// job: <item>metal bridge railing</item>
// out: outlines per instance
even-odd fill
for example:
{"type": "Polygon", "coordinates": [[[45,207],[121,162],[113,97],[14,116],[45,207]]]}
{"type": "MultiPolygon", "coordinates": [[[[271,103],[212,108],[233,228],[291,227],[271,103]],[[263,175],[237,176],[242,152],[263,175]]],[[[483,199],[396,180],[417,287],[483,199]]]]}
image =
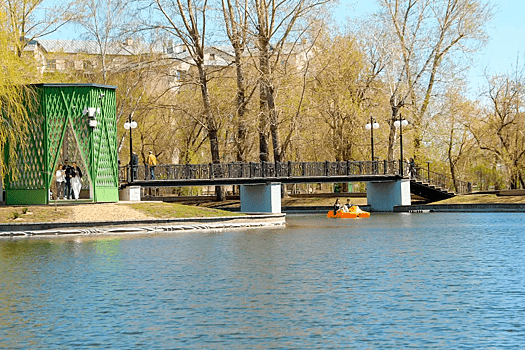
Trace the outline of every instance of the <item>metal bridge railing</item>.
{"type": "MultiPolygon", "coordinates": [[[[409,162],[389,161],[378,161],[302,162],[278,162],[242,163],[238,162],[232,163],[226,163],[158,165],[154,168],[155,180],[178,180],[221,179],[277,178],[295,178],[373,175],[391,175],[407,177],[459,194],[471,193],[471,183],[459,180],[454,181],[448,176],[430,171],[419,166],[410,166],[409,162]]],[[[149,167],[142,165],[133,167],[133,180],[151,180],[149,167]]],[[[119,183],[130,183],[130,166],[119,167],[119,183]]]]}
{"type": "Polygon", "coordinates": [[[456,179],[455,181],[450,177],[443,174],[437,173],[424,168],[419,166],[411,167],[409,165],[408,172],[410,177],[417,180],[446,190],[452,192],[459,194],[466,194],[472,192],[472,185],[468,182],[456,179]]]}
{"type": "MultiPolygon", "coordinates": [[[[270,162],[250,163],[192,164],[158,165],[154,168],[155,180],[180,180],[203,179],[231,179],[264,178],[297,177],[295,178],[364,175],[399,175],[399,161],[383,161],[373,161],[311,162],[270,162]]],[[[150,170],[146,165],[133,166],[133,180],[151,180],[150,170]]],[[[120,183],[131,182],[131,167],[127,165],[119,168],[119,179],[120,183]]],[[[408,166],[403,164],[403,176],[408,176],[408,166]]]]}

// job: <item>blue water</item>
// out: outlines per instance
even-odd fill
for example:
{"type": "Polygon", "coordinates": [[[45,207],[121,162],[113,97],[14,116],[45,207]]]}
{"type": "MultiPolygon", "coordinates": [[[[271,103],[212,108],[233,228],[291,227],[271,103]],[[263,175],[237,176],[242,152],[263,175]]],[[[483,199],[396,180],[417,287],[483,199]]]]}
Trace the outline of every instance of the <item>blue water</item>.
{"type": "Polygon", "coordinates": [[[88,348],[131,349],[354,349],[414,348],[479,349],[525,349],[525,214],[431,213],[427,214],[373,214],[371,218],[355,220],[327,219],[322,216],[288,216],[286,228],[100,237],[0,239],[0,349],[83,349],[88,348]]]}

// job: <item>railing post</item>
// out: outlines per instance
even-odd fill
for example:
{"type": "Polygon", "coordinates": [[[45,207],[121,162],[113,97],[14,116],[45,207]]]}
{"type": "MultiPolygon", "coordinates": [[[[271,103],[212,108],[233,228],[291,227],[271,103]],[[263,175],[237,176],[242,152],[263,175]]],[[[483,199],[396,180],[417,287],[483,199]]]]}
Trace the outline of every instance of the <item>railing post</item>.
{"type": "Polygon", "coordinates": [[[306,167],[306,163],[304,162],[302,162],[301,165],[301,176],[305,176],[306,174],[306,170],[305,172],[306,167]]]}
{"type": "Polygon", "coordinates": [[[249,165],[249,178],[252,178],[252,172],[253,166],[253,162],[250,162],[249,165]]]}
{"type": "Polygon", "coordinates": [[[383,172],[385,176],[387,173],[387,161],[386,159],[382,162],[384,163],[383,166],[384,167],[383,172]]]}
{"type": "Polygon", "coordinates": [[[214,172],[213,163],[209,163],[209,178],[212,179],[214,178],[214,172]]]}
{"type": "Polygon", "coordinates": [[[265,163],[267,162],[261,161],[261,177],[263,177],[264,178],[266,173],[265,170],[265,163]]]}
{"type": "Polygon", "coordinates": [[[288,161],[288,166],[287,177],[291,177],[292,163],[291,161],[288,161]]]}
{"type": "Polygon", "coordinates": [[[325,161],[325,176],[329,177],[329,162],[327,161],[325,161]]]}

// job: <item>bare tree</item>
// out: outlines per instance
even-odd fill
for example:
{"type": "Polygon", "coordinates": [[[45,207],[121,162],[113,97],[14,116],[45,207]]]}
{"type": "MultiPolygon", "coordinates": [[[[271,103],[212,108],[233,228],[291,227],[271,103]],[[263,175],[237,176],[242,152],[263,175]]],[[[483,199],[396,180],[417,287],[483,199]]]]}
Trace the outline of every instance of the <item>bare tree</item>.
{"type": "Polygon", "coordinates": [[[487,93],[491,104],[484,118],[477,123],[470,125],[481,149],[488,152],[494,158],[494,165],[499,164],[503,166],[507,174],[507,180],[511,189],[515,189],[520,185],[525,189],[525,180],[523,176],[523,169],[525,165],[525,135],[522,130],[525,122],[524,104],[525,98],[525,87],[523,74],[518,69],[515,76],[506,75],[496,76],[489,79],[489,87],[487,93]]]}
{"type": "Polygon", "coordinates": [[[85,39],[94,40],[97,45],[103,84],[107,84],[110,61],[108,63],[108,58],[113,51],[113,55],[119,51],[123,53],[134,53],[133,42],[129,37],[127,41],[121,40],[121,33],[124,27],[124,22],[126,18],[126,7],[127,3],[120,0],[86,0],[78,5],[78,9],[80,16],[76,21],[86,31],[82,35],[85,39]]]}
{"type": "Polygon", "coordinates": [[[74,1],[57,3],[41,0],[7,0],[2,2],[2,9],[6,16],[6,20],[7,28],[18,40],[13,43],[17,56],[21,57],[23,51],[30,41],[40,38],[55,32],[70,21],[78,17],[73,10],[75,4],[74,1]]]}
{"type": "MultiPolygon", "coordinates": [[[[192,60],[192,64],[196,67],[198,74],[197,82],[200,87],[203,109],[203,114],[210,144],[211,158],[213,163],[220,163],[220,157],[218,133],[219,124],[213,113],[211,106],[210,96],[208,88],[208,76],[205,61],[205,42],[207,26],[207,13],[209,6],[207,0],[199,1],[188,0],[184,2],[181,0],[170,1],[162,0],[155,0],[147,6],[155,10],[153,15],[148,17],[142,23],[143,29],[150,30],[161,30],[170,36],[174,36],[184,44],[192,60]]],[[[219,200],[223,199],[222,191],[217,186],[217,196],[219,200]]]]}
{"type": "Polygon", "coordinates": [[[390,50],[391,64],[386,71],[388,76],[391,114],[388,150],[388,158],[393,160],[393,149],[395,134],[394,122],[398,117],[402,108],[408,107],[412,115],[412,122],[415,133],[414,142],[414,157],[419,151],[421,140],[420,136],[422,120],[428,110],[438,81],[447,81],[453,76],[454,60],[459,61],[459,53],[466,55],[473,52],[487,39],[483,28],[492,16],[492,8],[482,0],[381,0],[382,9],[379,16],[384,26],[388,27],[391,34],[383,38],[391,43],[390,50]]]}
{"type": "Polygon", "coordinates": [[[222,0],[222,9],[227,35],[234,51],[237,89],[236,108],[237,124],[236,145],[237,161],[246,161],[248,129],[245,118],[246,114],[247,105],[255,88],[251,92],[247,94],[246,79],[244,65],[244,57],[248,36],[248,0],[222,0]]]}
{"type": "Polygon", "coordinates": [[[302,20],[306,19],[306,15],[320,6],[331,2],[331,0],[284,0],[280,1],[264,0],[253,0],[251,12],[256,14],[256,18],[251,20],[255,26],[255,31],[258,60],[259,79],[260,107],[259,129],[260,161],[268,161],[269,155],[268,133],[271,134],[274,158],[274,162],[280,162],[282,157],[279,133],[279,116],[275,96],[276,91],[274,73],[275,67],[282,62],[282,55],[286,55],[285,46],[290,38],[300,36],[302,32],[298,27],[302,20]]]}

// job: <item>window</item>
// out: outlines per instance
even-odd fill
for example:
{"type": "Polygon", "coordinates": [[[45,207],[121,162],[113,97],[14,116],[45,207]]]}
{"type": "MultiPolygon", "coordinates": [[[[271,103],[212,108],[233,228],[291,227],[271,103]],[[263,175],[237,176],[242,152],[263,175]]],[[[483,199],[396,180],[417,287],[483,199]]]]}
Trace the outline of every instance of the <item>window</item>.
{"type": "Polygon", "coordinates": [[[89,70],[93,68],[93,64],[92,62],[88,60],[84,60],[83,63],[83,69],[85,70],[89,70]]]}
{"type": "Polygon", "coordinates": [[[55,70],[56,68],[56,59],[48,59],[50,60],[46,60],[46,69],[49,70],[55,70]]]}

